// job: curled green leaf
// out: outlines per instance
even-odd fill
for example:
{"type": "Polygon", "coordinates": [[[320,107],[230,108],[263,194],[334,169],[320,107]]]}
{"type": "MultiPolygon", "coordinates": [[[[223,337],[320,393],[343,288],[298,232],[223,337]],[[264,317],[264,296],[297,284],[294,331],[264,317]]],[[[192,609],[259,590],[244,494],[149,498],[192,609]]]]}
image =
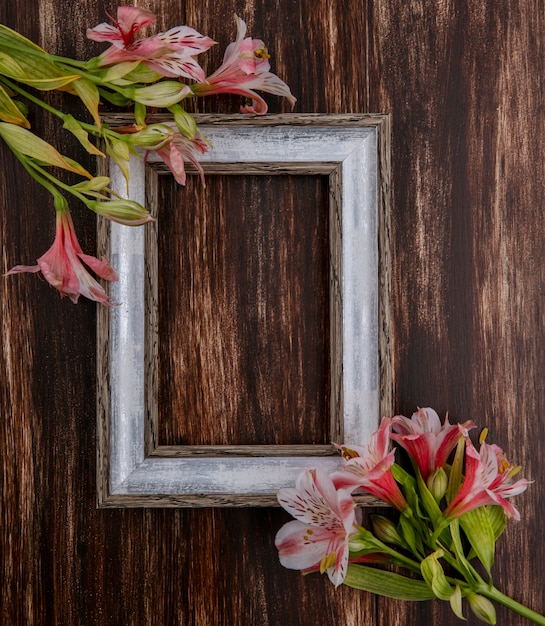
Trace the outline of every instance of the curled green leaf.
{"type": "Polygon", "coordinates": [[[455,591],[448,581],[439,560],[444,555],[443,550],[437,550],[424,559],[421,563],[421,573],[426,583],[433,592],[436,597],[442,600],[449,600],[455,591]]]}
{"type": "Polygon", "coordinates": [[[6,122],[27,128],[30,128],[30,124],[20,109],[12,99],[2,85],[0,85],[0,120],[6,122]]]}

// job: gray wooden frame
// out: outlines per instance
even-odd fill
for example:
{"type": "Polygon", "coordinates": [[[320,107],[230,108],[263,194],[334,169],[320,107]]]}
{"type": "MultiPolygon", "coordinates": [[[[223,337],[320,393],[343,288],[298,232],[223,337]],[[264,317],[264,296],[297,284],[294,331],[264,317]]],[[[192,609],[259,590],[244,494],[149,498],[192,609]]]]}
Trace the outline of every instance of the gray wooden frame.
{"type": "MultiPolygon", "coordinates": [[[[197,115],[198,125],[214,146],[201,160],[206,173],[326,174],[329,178],[331,367],[331,439],[363,445],[377,426],[381,415],[390,414],[392,385],[389,343],[389,222],[390,128],[388,115],[307,115],[285,114],[260,117],[197,115]]],[[[154,224],[134,229],[102,220],[99,224],[99,244],[120,273],[120,281],[109,286],[112,299],[122,305],[109,309],[101,306],[98,316],[98,414],[97,491],[99,507],[262,506],[276,505],[276,490],[293,484],[302,469],[319,465],[329,471],[341,463],[332,446],[158,446],[156,437],[157,415],[157,312],[157,245],[154,224]]],[[[129,197],[146,205],[154,213],[158,176],[170,174],[152,155],[145,161],[132,159],[129,197]]],[[[116,165],[108,165],[113,188],[124,196],[127,187],[116,165]]],[[[106,120],[111,124],[128,122],[122,115],[106,120]]],[[[364,503],[377,504],[372,498],[361,497],[364,503]]]]}

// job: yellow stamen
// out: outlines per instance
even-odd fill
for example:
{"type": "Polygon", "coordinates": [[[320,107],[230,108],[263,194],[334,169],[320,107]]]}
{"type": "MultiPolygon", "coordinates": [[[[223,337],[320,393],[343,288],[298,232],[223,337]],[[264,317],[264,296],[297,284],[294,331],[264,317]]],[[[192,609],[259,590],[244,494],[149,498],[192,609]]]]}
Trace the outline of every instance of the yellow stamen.
{"type": "Polygon", "coordinates": [[[522,470],[522,466],[518,465],[520,466],[512,466],[508,474],[508,478],[511,478],[517,474],[522,470]]]}
{"type": "Polygon", "coordinates": [[[482,430],[479,437],[479,443],[482,444],[485,440],[487,436],[488,432],[488,428],[484,427],[482,430]]]}
{"type": "Polygon", "coordinates": [[[254,56],[257,58],[265,59],[269,59],[271,56],[265,47],[260,47],[262,48],[256,48],[254,51],[254,56]]]}
{"type": "Polygon", "coordinates": [[[320,573],[322,574],[335,564],[336,559],[336,555],[333,552],[323,557],[320,563],[320,573]]]}
{"type": "Polygon", "coordinates": [[[359,454],[355,451],[351,449],[344,446],[343,445],[341,449],[342,453],[342,457],[347,460],[349,460],[353,458],[359,457],[359,454]]]}

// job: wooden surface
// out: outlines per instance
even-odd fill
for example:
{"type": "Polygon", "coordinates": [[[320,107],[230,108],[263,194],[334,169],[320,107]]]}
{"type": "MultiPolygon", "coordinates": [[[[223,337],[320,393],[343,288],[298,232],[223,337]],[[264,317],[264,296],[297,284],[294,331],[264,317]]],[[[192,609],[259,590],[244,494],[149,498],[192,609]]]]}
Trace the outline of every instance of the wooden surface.
{"type": "MultiPolygon", "coordinates": [[[[275,70],[292,86],[301,112],[385,112],[393,115],[393,187],[392,191],[394,404],[396,411],[410,414],[417,405],[431,405],[454,420],[471,418],[490,427],[490,438],[505,448],[534,483],[518,501],[523,521],[511,524],[498,546],[495,579],[502,590],[544,612],[545,550],[540,522],[544,513],[545,392],[541,377],[545,362],[543,228],[544,164],[544,19],[541,5],[533,1],[367,0],[248,2],[226,0],[175,2],[139,2],[157,11],[162,30],[184,21],[226,45],[233,35],[235,11],[247,21],[252,34],[268,42],[275,70]]],[[[303,577],[278,565],[273,534],[288,517],[280,510],[96,510],[95,505],[95,305],[62,300],[33,275],[5,278],[1,284],[2,354],[0,360],[1,535],[0,615],[3,625],[254,625],[369,624],[384,626],[459,624],[445,603],[410,604],[379,599],[341,587],[336,592],[323,576],[303,577]]],[[[53,236],[52,206],[47,195],[32,183],[1,145],[0,222],[4,270],[17,263],[30,263],[49,246],[53,236]]],[[[82,56],[101,47],[83,40],[84,29],[104,20],[103,1],[27,0],[0,4],[0,20],[59,54],[82,56]]],[[[82,245],[91,253],[95,245],[95,220],[75,206],[75,222],[82,245]]],[[[232,112],[238,101],[229,98],[207,101],[202,111],[232,112]]],[[[497,623],[521,626],[526,622],[499,609],[497,623]]],[[[64,135],[58,135],[63,150],[76,148],[64,135]]],[[[47,120],[45,131],[51,139],[59,131],[47,120]]],[[[281,110],[274,97],[267,97],[273,111],[281,110]]],[[[212,54],[213,65],[222,58],[219,49],[212,54]]]]}

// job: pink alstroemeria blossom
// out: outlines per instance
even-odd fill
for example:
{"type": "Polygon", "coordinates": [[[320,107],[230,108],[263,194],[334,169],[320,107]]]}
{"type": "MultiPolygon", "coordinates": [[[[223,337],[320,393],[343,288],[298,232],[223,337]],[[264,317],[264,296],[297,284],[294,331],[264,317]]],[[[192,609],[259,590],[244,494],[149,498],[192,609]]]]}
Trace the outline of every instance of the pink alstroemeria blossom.
{"type": "Polygon", "coordinates": [[[465,474],[461,488],[444,512],[444,518],[449,519],[454,519],[473,509],[486,505],[498,505],[502,507],[506,515],[520,521],[520,513],[506,498],[517,495],[525,491],[530,481],[523,478],[512,484],[510,479],[521,469],[508,462],[503,451],[499,446],[482,443],[478,452],[469,439],[466,443],[465,474]]]}
{"type": "Polygon", "coordinates": [[[117,8],[117,21],[108,15],[116,25],[102,23],[91,29],[87,29],[87,37],[95,41],[109,41],[115,46],[121,49],[129,47],[133,43],[136,33],[143,28],[155,22],[156,18],[154,14],[149,11],[136,7],[126,6],[122,6],[117,8]]]}
{"type": "Polygon", "coordinates": [[[281,506],[297,519],[286,524],[278,531],[274,542],[279,552],[280,563],[286,568],[306,571],[318,569],[322,572],[326,571],[331,582],[336,586],[340,585],[346,576],[349,553],[349,540],[351,535],[357,532],[355,503],[350,493],[341,489],[337,490],[328,475],[319,469],[304,471],[298,478],[295,488],[281,489],[278,493],[278,500],[281,506]]]}
{"type": "Polygon", "coordinates": [[[184,161],[188,160],[195,166],[200,175],[202,184],[205,185],[204,172],[198,158],[208,150],[209,145],[200,131],[197,130],[194,137],[191,139],[177,132],[175,132],[165,141],[158,147],[149,149],[154,151],[164,162],[173,174],[176,181],[181,185],[185,185],[186,181],[186,174],[184,161]]]}
{"type": "Polygon", "coordinates": [[[352,492],[357,489],[361,489],[378,497],[401,511],[407,508],[408,504],[392,475],[390,469],[395,462],[395,449],[390,450],[390,438],[391,418],[383,418],[380,427],[373,435],[367,447],[351,446],[338,446],[342,452],[345,463],[341,470],[333,473],[331,477],[336,488],[343,488],[352,492]]]}
{"type": "Polygon", "coordinates": [[[45,279],[60,292],[61,296],[67,296],[76,304],[80,295],[108,306],[112,306],[109,297],[101,286],[88,272],[81,262],[82,261],[87,265],[99,276],[108,281],[117,281],[118,277],[115,271],[104,257],[101,261],[95,257],[83,253],[76,236],[72,220],[69,211],[58,211],[56,221],[56,236],[53,244],[49,250],[37,259],[37,266],[14,266],[7,275],[25,272],[36,273],[41,271],[45,279]]]}
{"type": "Polygon", "coordinates": [[[150,12],[133,7],[119,7],[115,26],[103,23],[87,31],[87,37],[96,41],[109,41],[113,44],[99,57],[99,66],[107,66],[122,62],[141,61],[148,67],[160,75],[171,78],[182,77],[203,81],[205,77],[205,73],[193,57],[199,53],[207,51],[215,42],[208,37],[204,36],[188,26],[177,26],[164,33],[160,33],[146,38],[135,38],[136,32],[155,21],[155,16],[150,12]]]}
{"type": "Polygon", "coordinates": [[[257,39],[245,38],[246,28],[245,22],[237,16],[237,36],[236,41],[230,44],[226,49],[222,65],[204,81],[194,85],[193,90],[196,95],[227,94],[235,94],[245,96],[252,99],[252,106],[241,107],[241,112],[263,114],[267,112],[267,104],[254,90],[259,90],[287,98],[293,107],[296,101],[287,84],[270,71],[269,55],[263,41],[257,39]]]}
{"type": "Polygon", "coordinates": [[[468,431],[476,426],[469,420],[461,424],[451,425],[447,416],[442,426],[437,412],[430,408],[420,408],[410,419],[400,415],[392,418],[392,433],[391,438],[402,446],[417,463],[423,478],[427,480],[437,467],[444,467],[451,452],[461,437],[468,437],[468,431]]]}

